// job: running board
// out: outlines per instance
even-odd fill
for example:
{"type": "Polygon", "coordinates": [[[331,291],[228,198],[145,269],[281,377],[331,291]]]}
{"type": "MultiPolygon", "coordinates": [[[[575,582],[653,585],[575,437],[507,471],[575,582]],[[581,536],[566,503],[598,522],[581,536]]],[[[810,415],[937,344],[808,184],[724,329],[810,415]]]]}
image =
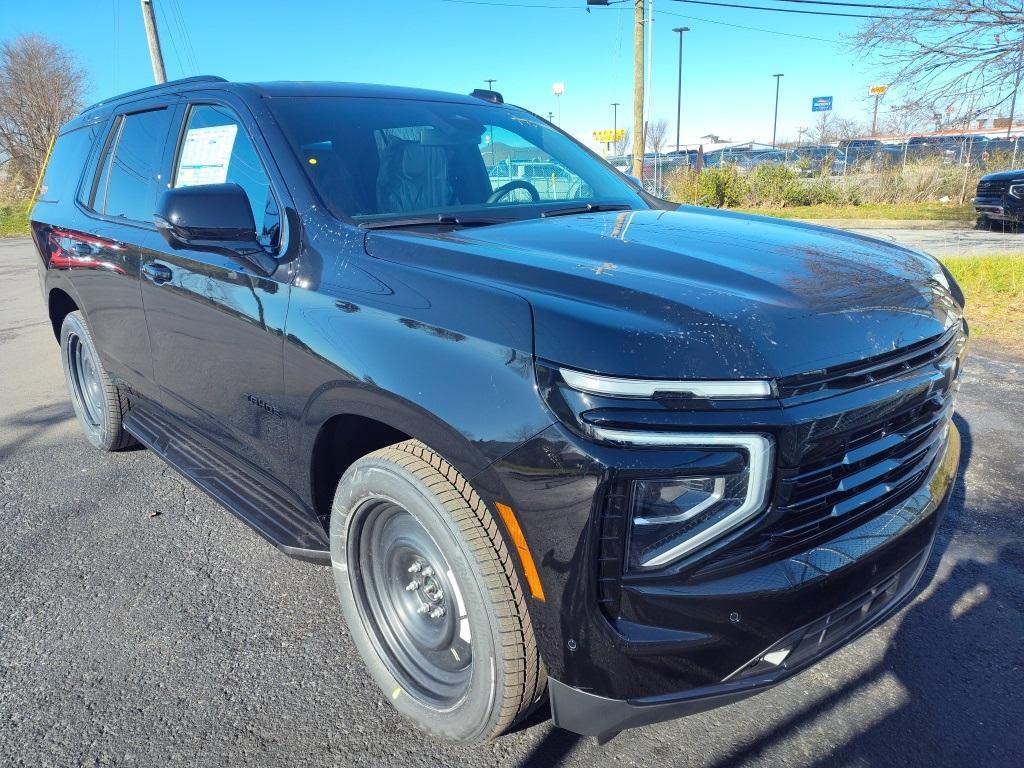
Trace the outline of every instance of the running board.
{"type": "Polygon", "coordinates": [[[154,414],[143,405],[137,404],[126,416],[123,423],[126,430],[192,483],[222,505],[283,552],[291,557],[327,565],[330,561],[328,535],[313,512],[302,509],[255,474],[223,459],[204,441],[154,414]]]}

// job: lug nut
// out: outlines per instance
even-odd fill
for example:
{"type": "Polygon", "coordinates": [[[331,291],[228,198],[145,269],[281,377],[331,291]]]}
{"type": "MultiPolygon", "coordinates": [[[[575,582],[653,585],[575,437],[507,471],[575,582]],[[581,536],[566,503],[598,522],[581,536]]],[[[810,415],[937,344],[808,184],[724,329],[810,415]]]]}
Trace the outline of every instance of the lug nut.
{"type": "Polygon", "coordinates": [[[422,604],[417,610],[417,614],[425,614],[430,610],[430,606],[427,604],[422,604]]]}
{"type": "Polygon", "coordinates": [[[446,612],[443,607],[435,607],[430,613],[430,618],[436,619],[444,616],[446,612]]]}
{"type": "Polygon", "coordinates": [[[418,573],[422,570],[422,566],[419,562],[415,562],[409,566],[408,571],[410,573],[418,573]]]}
{"type": "Polygon", "coordinates": [[[405,587],[406,591],[414,591],[420,588],[420,582],[414,579],[405,587]]]}
{"type": "Polygon", "coordinates": [[[432,567],[428,566],[422,569],[422,573],[423,577],[427,578],[434,574],[432,567]]]}

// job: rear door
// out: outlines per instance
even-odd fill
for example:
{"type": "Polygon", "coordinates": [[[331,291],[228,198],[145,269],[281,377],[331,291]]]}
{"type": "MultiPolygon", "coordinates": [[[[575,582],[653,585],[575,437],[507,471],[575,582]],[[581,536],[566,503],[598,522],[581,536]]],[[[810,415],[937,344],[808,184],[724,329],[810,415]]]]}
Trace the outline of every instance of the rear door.
{"type": "Polygon", "coordinates": [[[141,302],[140,271],[142,261],[164,244],[153,223],[156,198],[167,181],[169,163],[168,141],[178,108],[172,101],[145,101],[131,104],[113,116],[93,175],[84,181],[77,202],[86,217],[88,235],[76,229],[55,232],[55,243],[74,276],[73,283],[106,370],[148,397],[154,396],[152,355],[141,302]]]}
{"type": "MultiPolygon", "coordinates": [[[[165,408],[196,431],[254,467],[283,478],[288,467],[287,435],[280,407],[283,389],[283,331],[289,297],[289,275],[285,266],[269,277],[260,274],[244,260],[206,251],[174,250],[165,243],[147,254],[143,264],[143,299],[161,400],[165,408]]],[[[260,240],[273,256],[282,251],[283,184],[271,181],[269,156],[244,106],[225,97],[192,102],[185,110],[172,167],[171,186],[234,182],[247,192],[260,240]]]]}

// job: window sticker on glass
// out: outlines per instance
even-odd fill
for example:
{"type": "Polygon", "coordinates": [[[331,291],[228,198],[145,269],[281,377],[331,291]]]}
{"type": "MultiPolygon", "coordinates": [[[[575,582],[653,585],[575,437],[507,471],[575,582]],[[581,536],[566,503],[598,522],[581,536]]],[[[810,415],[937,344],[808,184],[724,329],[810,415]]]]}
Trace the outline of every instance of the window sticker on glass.
{"type": "Polygon", "coordinates": [[[187,131],[179,163],[175,186],[179,187],[203,184],[215,184],[224,183],[228,174],[229,164],[238,128],[237,123],[217,126],[191,128],[187,131]]]}

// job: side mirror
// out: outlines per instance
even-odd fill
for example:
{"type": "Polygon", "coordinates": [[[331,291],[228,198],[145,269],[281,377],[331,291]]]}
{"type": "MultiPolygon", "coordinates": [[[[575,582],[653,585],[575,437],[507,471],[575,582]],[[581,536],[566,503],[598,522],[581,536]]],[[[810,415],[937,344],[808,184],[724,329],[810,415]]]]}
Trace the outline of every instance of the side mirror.
{"type": "Polygon", "coordinates": [[[233,183],[223,183],[173,188],[164,192],[159,199],[154,219],[157,229],[171,247],[177,250],[203,250],[244,259],[265,274],[272,274],[275,265],[273,259],[266,255],[258,241],[252,212],[248,198],[241,186],[233,183]]]}

